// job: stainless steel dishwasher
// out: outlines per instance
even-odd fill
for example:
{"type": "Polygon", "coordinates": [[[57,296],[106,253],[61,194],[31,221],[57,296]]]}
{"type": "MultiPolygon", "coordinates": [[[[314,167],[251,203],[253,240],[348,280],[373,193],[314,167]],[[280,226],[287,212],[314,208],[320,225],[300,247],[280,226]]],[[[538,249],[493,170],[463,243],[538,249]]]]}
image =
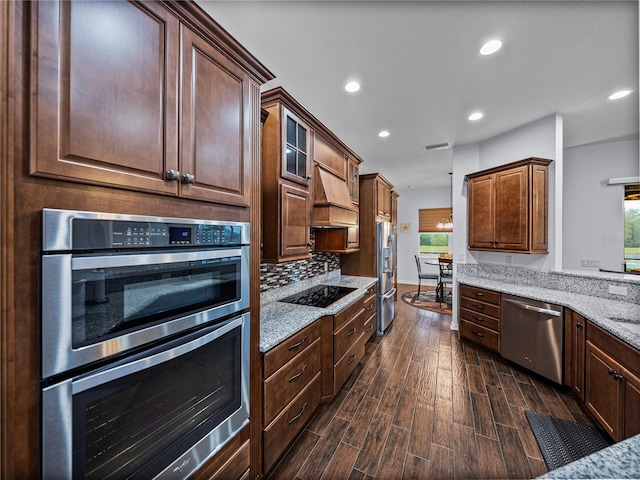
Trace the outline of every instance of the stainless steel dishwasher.
{"type": "Polygon", "coordinates": [[[562,385],[563,377],[563,353],[564,339],[563,330],[563,310],[560,306],[510,295],[503,294],[501,308],[501,353],[503,357],[562,385]]]}

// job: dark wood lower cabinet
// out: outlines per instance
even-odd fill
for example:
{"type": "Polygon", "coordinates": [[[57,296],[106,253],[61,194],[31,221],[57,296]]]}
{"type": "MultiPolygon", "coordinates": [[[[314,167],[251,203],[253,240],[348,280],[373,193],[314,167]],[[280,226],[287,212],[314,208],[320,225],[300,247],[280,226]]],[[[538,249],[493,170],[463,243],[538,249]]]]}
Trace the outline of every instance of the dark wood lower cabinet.
{"type": "Polygon", "coordinates": [[[565,309],[565,340],[564,344],[565,352],[565,384],[570,387],[577,397],[584,402],[585,360],[585,349],[587,322],[583,317],[569,309],[565,309]]]}
{"type": "Polygon", "coordinates": [[[640,378],[637,374],[640,367],[640,353],[631,347],[590,322],[587,328],[586,355],[585,366],[586,371],[585,386],[585,403],[587,408],[614,441],[622,440],[640,432],[640,378]]]}

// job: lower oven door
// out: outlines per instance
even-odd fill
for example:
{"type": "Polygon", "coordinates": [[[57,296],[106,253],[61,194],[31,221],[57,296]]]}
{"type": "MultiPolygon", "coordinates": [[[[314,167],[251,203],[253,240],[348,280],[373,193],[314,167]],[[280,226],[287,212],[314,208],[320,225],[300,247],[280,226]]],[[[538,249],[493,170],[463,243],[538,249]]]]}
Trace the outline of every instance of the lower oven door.
{"type": "Polygon", "coordinates": [[[249,373],[248,340],[249,313],[214,326],[206,327],[182,338],[90,373],[63,381],[42,390],[42,471],[44,479],[96,478],[185,478],[192,473],[247,424],[249,416],[249,373]]]}

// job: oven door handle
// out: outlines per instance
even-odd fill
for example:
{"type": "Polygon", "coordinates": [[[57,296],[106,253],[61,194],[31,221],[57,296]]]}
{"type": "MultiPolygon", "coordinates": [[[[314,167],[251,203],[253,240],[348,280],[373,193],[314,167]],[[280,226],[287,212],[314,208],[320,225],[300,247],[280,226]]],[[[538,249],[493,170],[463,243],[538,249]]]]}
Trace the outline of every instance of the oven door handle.
{"type": "Polygon", "coordinates": [[[147,355],[141,358],[97,372],[78,377],[72,381],[72,393],[76,394],[95,387],[152,367],[173,359],[197,349],[204,345],[213,341],[234,329],[238,327],[242,327],[244,315],[220,323],[197,332],[198,336],[195,339],[151,355],[147,355]],[[202,334],[203,331],[207,331],[209,333],[202,334]]]}
{"type": "Polygon", "coordinates": [[[122,255],[112,255],[72,256],[72,270],[134,266],[156,264],[163,264],[192,261],[213,260],[234,257],[242,257],[242,249],[248,249],[248,247],[241,247],[239,248],[184,252],[142,253],[122,255]]]}

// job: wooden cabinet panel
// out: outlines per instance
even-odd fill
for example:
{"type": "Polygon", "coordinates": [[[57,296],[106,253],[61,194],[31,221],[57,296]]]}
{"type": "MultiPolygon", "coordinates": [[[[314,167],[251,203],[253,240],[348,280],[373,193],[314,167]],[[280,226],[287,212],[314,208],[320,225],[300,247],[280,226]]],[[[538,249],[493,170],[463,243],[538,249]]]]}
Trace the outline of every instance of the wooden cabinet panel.
{"type": "Polygon", "coordinates": [[[498,332],[461,318],[460,321],[460,331],[459,329],[460,336],[491,350],[498,352],[500,351],[500,336],[498,332]]]}
{"type": "Polygon", "coordinates": [[[323,229],[316,229],[315,234],[315,251],[338,253],[350,253],[356,251],[359,247],[359,227],[349,227],[347,228],[323,229]]]}
{"type": "Polygon", "coordinates": [[[281,204],[281,216],[280,220],[281,236],[280,256],[294,259],[290,257],[308,258],[310,245],[309,214],[310,208],[310,203],[308,191],[282,183],[280,200],[281,204]]]}
{"type": "Polygon", "coordinates": [[[640,433],[640,379],[625,368],[621,367],[621,373],[625,380],[624,395],[624,403],[623,408],[624,412],[623,423],[623,438],[628,438],[640,433]]]}
{"type": "Polygon", "coordinates": [[[268,425],[282,409],[286,405],[301,391],[304,386],[320,372],[321,368],[321,342],[318,338],[314,343],[307,348],[301,355],[295,357],[267,379],[264,382],[264,423],[268,425]]]}
{"type": "Polygon", "coordinates": [[[583,317],[569,309],[565,309],[565,384],[569,386],[578,397],[584,402],[585,361],[586,328],[587,322],[583,317]]]}
{"type": "Polygon", "coordinates": [[[249,145],[250,125],[248,116],[250,79],[247,74],[196,33],[182,27],[182,108],[181,123],[182,127],[181,194],[186,197],[229,204],[249,205],[250,159],[249,145]]]}
{"type": "Polygon", "coordinates": [[[586,346],[586,383],[585,400],[587,408],[594,416],[609,435],[615,440],[619,439],[622,415],[620,398],[622,393],[621,388],[623,383],[615,380],[611,373],[617,370],[617,362],[588,340],[586,346]]]}
{"type": "Polygon", "coordinates": [[[308,423],[320,402],[321,387],[320,372],[313,379],[300,393],[278,416],[264,431],[264,468],[265,472],[269,471],[291,442],[305,425],[308,423]]]}
{"type": "Polygon", "coordinates": [[[334,372],[334,387],[333,385],[334,396],[338,393],[357,365],[364,355],[365,344],[361,341],[356,341],[335,365],[334,372]]]}
{"type": "Polygon", "coordinates": [[[499,304],[493,304],[487,303],[473,299],[468,298],[463,296],[460,300],[460,307],[468,310],[482,314],[491,316],[497,319],[501,318],[500,317],[500,308],[499,304]]]}
{"type": "Polygon", "coordinates": [[[264,370],[263,375],[265,379],[269,377],[290,360],[312,344],[321,337],[321,322],[318,321],[313,323],[299,332],[293,335],[271,350],[265,353],[263,361],[264,370]]]}
{"type": "Polygon", "coordinates": [[[460,285],[459,292],[459,299],[460,337],[467,339],[499,353],[500,349],[501,307],[501,293],[467,285],[460,285]]]}
{"type": "Polygon", "coordinates": [[[363,332],[362,328],[363,324],[362,317],[364,313],[364,309],[361,309],[358,313],[351,318],[351,320],[344,325],[338,330],[334,332],[333,339],[334,344],[333,361],[338,362],[348,349],[353,345],[363,332]]]}
{"type": "Polygon", "coordinates": [[[501,293],[476,287],[461,284],[459,288],[460,288],[460,295],[466,297],[470,299],[475,299],[482,302],[494,305],[500,305],[501,299],[501,293]]]}
{"type": "Polygon", "coordinates": [[[348,167],[347,182],[350,196],[351,200],[354,205],[359,205],[359,161],[349,158],[348,161],[348,167]]]}
{"type": "Polygon", "coordinates": [[[34,34],[38,56],[33,69],[34,106],[32,116],[31,173],[69,180],[165,193],[177,194],[177,182],[165,182],[165,171],[178,168],[177,96],[178,46],[178,19],[158,4],[121,2],[48,2],[33,4],[37,12],[34,34]]]}
{"type": "Polygon", "coordinates": [[[548,164],[552,161],[538,158],[530,158],[477,173],[468,176],[468,209],[469,213],[468,234],[468,248],[475,250],[488,250],[521,253],[547,253],[548,237],[548,164]]]}
{"type": "Polygon", "coordinates": [[[379,181],[377,184],[377,214],[380,221],[391,221],[391,188],[387,183],[379,181]]]}
{"type": "Polygon", "coordinates": [[[314,161],[321,164],[345,181],[346,179],[347,161],[344,153],[341,151],[322,136],[316,133],[314,137],[314,161]]]}
{"type": "Polygon", "coordinates": [[[460,310],[460,318],[477,324],[482,325],[488,328],[498,331],[500,330],[500,320],[494,317],[475,311],[469,310],[465,308],[461,307],[460,310]]]}

